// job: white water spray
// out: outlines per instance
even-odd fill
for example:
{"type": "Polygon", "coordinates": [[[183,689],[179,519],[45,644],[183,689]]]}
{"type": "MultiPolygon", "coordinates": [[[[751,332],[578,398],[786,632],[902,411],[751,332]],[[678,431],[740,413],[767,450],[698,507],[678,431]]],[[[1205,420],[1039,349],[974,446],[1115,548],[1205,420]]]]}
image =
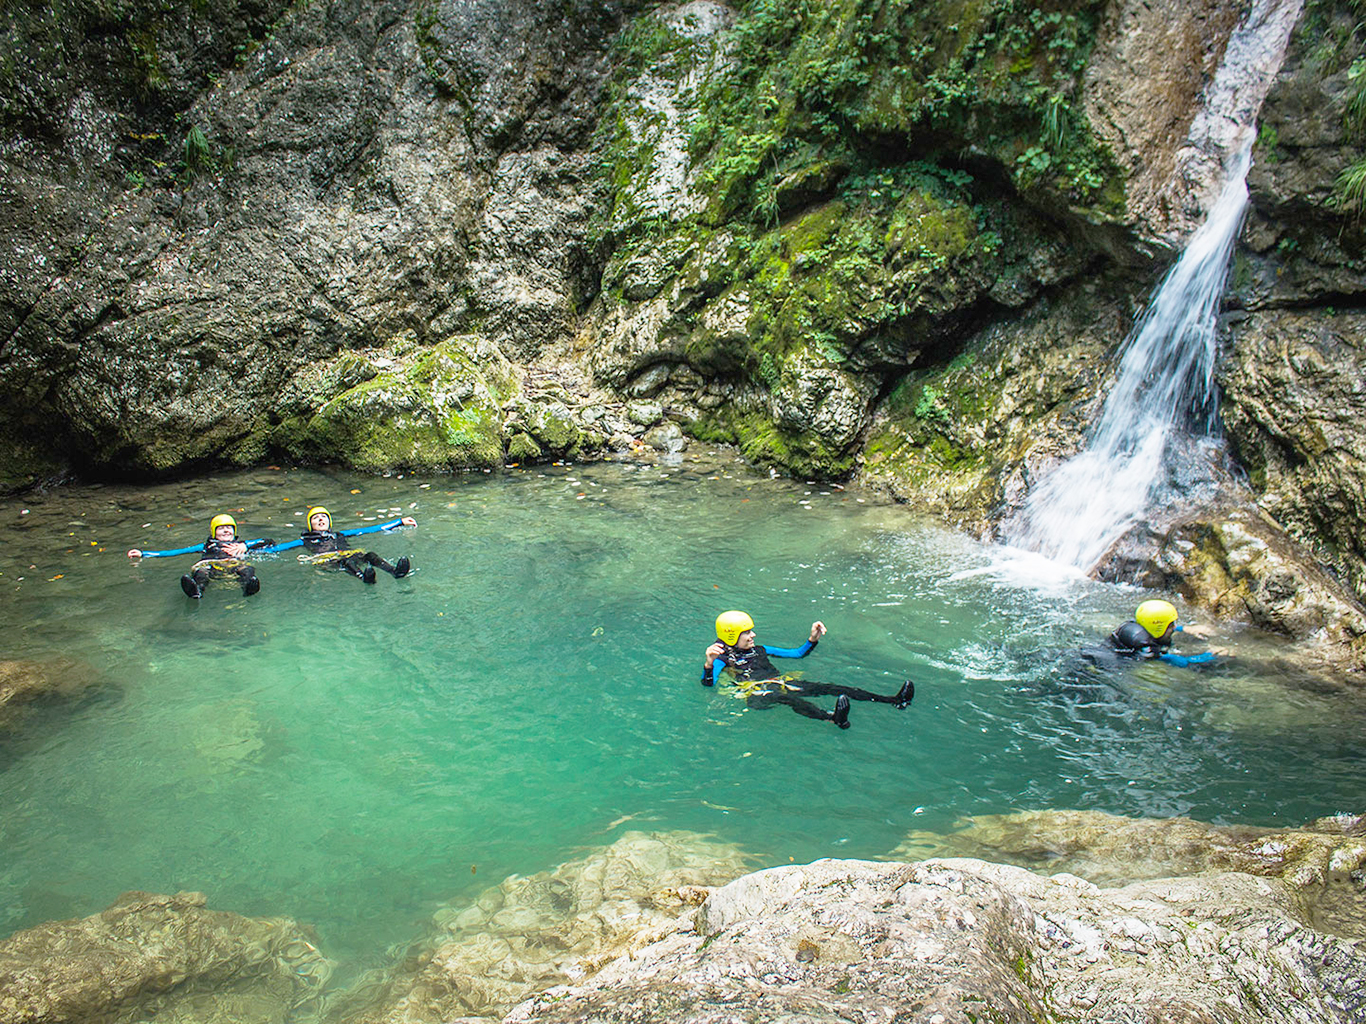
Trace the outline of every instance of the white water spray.
{"type": "Polygon", "coordinates": [[[1091,568],[1123,533],[1141,519],[1164,472],[1164,456],[1175,432],[1189,428],[1206,433],[1213,424],[1216,401],[1214,378],[1217,315],[1233,246],[1248,201],[1245,177],[1249,162],[1246,150],[1211,214],[1165,279],[1126,343],[1115,384],[1086,449],[1035,485],[1021,514],[1007,526],[1007,541],[1081,568],[1091,568]]]}
{"type": "Polygon", "coordinates": [[[1288,36],[1300,12],[1301,0],[1256,0],[1246,19],[1229,40],[1223,65],[1207,93],[1204,110],[1192,125],[1185,163],[1189,171],[1197,162],[1190,154],[1202,153],[1226,182],[1210,213],[1164,281],[1124,345],[1116,383],[1091,434],[1087,448],[1034,486],[1022,511],[1002,527],[1003,540],[1083,570],[1092,570],[1116,541],[1165,498],[1166,463],[1177,436],[1210,434],[1216,424],[1217,394],[1214,382],[1217,318],[1232,251],[1248,201],[1246,182],[1256,115],[1283,56],[1288,36]],[[1228,161],[1226,169],[1218,167],[1221,152],[1228,161]]]}

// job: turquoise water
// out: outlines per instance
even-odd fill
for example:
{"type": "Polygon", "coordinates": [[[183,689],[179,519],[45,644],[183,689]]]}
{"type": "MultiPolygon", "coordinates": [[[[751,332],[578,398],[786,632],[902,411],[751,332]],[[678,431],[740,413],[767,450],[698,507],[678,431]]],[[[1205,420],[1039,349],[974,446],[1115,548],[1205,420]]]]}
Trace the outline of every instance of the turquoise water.
{"type": "Polygon", "coordinates": [[[773,479],[725,461],[717,467],[685,460],[676,465],[594,464],[436,478],[264,470],[149,488],[70,488],[0,503],[0,610],[7,624],[5,658],[85,662],[106,684],[89,700],[40,710],[0,752],[0,933],[103,909],[123,890],[204,890],[213,907],[254,915],[288,915],[315,926],[325,953],[357,969],[416,935],[436,903],[475,893],[511,874],[543,871],[632,829],[693,829],[741,844],[757,866],[826,857],[882,857],[912,830],[949,831],[961,816],[1050,807],[1286,825],[1362,806],[1361,707],[1275,665],[1273,641],[1242,634],[1235,666],[1212,673],[1146,665],[1106,686],[1068,684],[1071,652],[1130,614],[1136,594],[1020,564],[860,493],[773,479]],[[362,539],[391,560],[408,553],[417,572],[373,585],[299,565],[291,552],[259,559],[260,595],[219,588],[191,603],[176,585],[194,558],[127,560],[127,547],[170,548],[199,541],[213,512],[235,508],[244,536],[294,537],[308,502],[327,502],[341,527],[410,513],[417,528],[362,539]],[[714,615],[733,606],[755,615],[761,643],[796,647],[819,617],[830,635],[799,667],[808,677],[892,692],[909,676],[919,687],[911,710],[856,702],[847,732],[776,709],[762,713],[697,682],[714,615]]]}

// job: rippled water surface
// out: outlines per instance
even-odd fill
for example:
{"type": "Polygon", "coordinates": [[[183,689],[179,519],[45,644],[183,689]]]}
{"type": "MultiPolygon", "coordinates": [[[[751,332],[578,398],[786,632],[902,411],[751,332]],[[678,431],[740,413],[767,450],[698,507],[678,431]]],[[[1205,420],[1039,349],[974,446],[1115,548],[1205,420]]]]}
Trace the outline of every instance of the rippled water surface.
{"type": "Polygon", "coordinates": [[[960,816],[1049,807],[1285,825],[1362,806],[1361,713],[1338,697],[1274,669],[1267,641],[1235,637],[1241,660],[1210,674],[1149,664],[1107,682],[1079,675],[1073,650],[1113,629],[1139,598],[1122,589],[1053,578],[860,494],[684,461],[675,465],[596,464],[435,478],[267,470],[148,488],[71,488],[0,503],[0,602],[7,659],[79,661],[103,682],[94,698],[39,710],[0,751],[0,933],[103,909],[123,890],[204,890],[214,908],[294,917],[315,926],[328,955],[360,965],[410,937],[435,905],[520,873],[542,871],[631,829],[698,829],[744,846],[757,866],[826,857],[881,857],[913,829],[948,831],[960,816]],[[417,528],[362,540],[390,560],[407,553],[418,571],[373,585],[299,565],[292,552],[259,558],[260,595],[219,588],[191,603],[176,584],[194,558],[127,560],[128,547],[171,548],[201,541],[212,513],[235,509],[244,536],[295,537],[306,505],[322,500],[343,527],[400,513],[417,517],[417,528]],[[777,709],[761,712],[697,682],[715,614],[733,606],[755,615],[761,643],[796,647],[817,617],[831,632],[800,668],[807,677],[892,692],[909,676],[919,688],[911,710],[857,703],[847,732],[777,709]]]}

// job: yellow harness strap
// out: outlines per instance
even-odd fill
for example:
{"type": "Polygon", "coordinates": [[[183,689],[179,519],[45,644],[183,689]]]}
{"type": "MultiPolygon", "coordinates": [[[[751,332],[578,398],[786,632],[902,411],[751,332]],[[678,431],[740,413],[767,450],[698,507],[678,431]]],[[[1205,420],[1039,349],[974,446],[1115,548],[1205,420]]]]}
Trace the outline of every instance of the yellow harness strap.
{"type": "Polygon", "coordinates": [[[769,694],[774,691],[766,687],[775,686],[783,691],[800,692],[802,687],[795,685],[795,676],[783,675],[783,676],[762,680],[732,680],[735,690],[734,696],[738,699],[769,694]]]}
{"type": "Polygon", "coordinates": [[[340,562],[351,556],[364,554],[363,549],[353,549],[344,551],[328,552],[316,554],[299,554],[298,559],[301,563],[326,567],[335,562],[340,562]]]}

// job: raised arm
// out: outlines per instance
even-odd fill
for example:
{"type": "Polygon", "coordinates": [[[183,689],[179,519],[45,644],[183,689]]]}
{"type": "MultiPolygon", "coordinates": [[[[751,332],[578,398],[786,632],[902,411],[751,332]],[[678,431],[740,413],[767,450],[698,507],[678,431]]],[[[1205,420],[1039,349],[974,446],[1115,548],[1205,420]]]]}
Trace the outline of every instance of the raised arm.
{"type": "Polygon", "coordinates": [[[795,658],[802,658],[808,655],[816,646],[820,639],[827,631],[823,623],[818,620],[812,624],[808,640],[799,648],[791,649],[781,648],[765,645],[765,650],[772,656],[795,658]]]}
{"type": "Polygon", "coordinates": [[[139,549],[130,549],[127,554],[129,558],[141,558],[168,557],[192,553],[203,552],[202,544],[178,549],[159,551],[151,551],[139,549]]]}
{"type": "Polygon", "coordinates": [[[724,663],[721,659],[724,649],[724,645],[718,641],[706,649],[703,668],[700,683],[705,686],[713,686],[718,679],[724,667],[724,663]]]}

